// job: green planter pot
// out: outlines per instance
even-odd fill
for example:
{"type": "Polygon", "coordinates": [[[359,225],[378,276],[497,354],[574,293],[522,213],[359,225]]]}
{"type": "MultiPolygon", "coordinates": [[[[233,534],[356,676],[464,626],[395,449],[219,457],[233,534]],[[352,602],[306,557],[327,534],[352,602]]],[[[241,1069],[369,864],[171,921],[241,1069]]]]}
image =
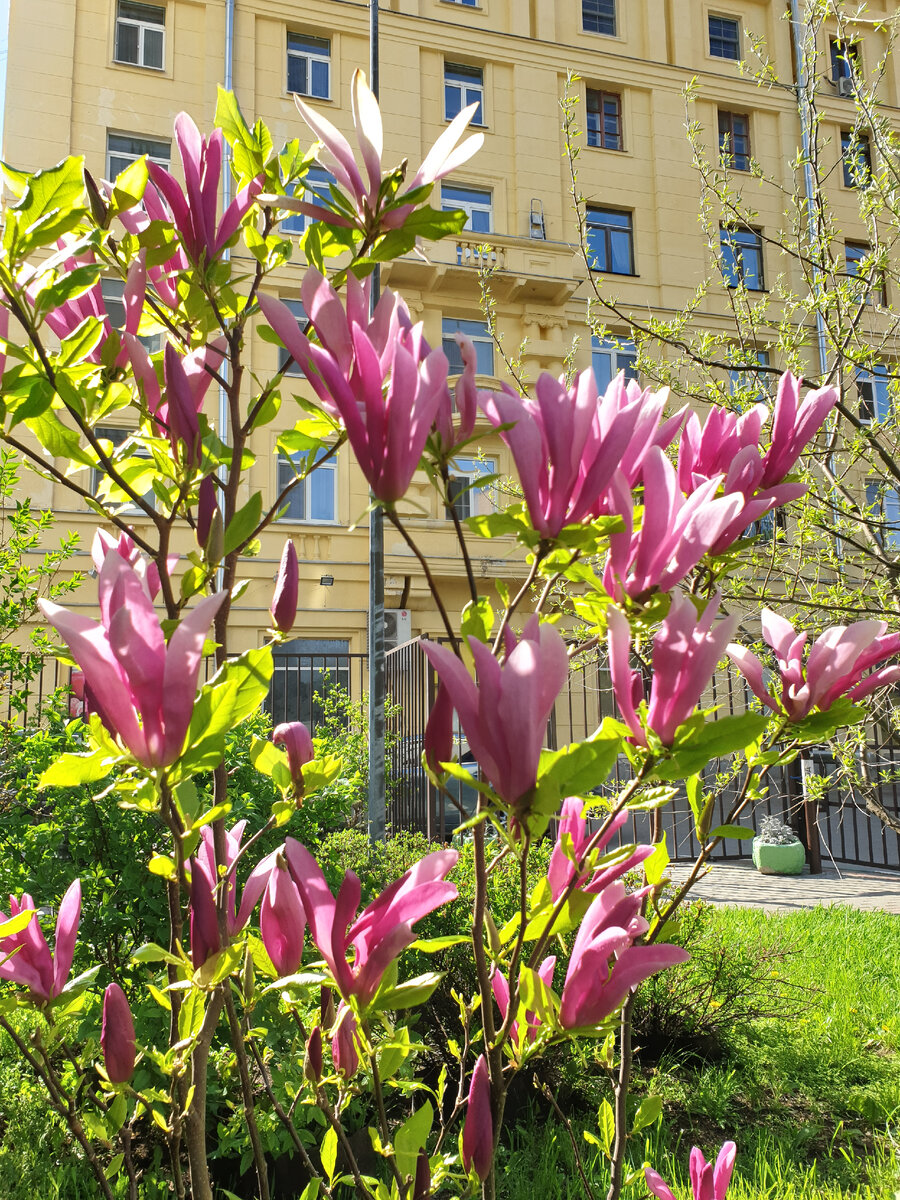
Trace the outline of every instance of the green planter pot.
{"type": "Polygon", "coordinates": [[[752,860],[757,869],[763,874],[786,875],[798,875],[802,873],[806,862],[805,848],[799,840],[783,845],[765,843],[757,836],[752,843],[752,860]]]}

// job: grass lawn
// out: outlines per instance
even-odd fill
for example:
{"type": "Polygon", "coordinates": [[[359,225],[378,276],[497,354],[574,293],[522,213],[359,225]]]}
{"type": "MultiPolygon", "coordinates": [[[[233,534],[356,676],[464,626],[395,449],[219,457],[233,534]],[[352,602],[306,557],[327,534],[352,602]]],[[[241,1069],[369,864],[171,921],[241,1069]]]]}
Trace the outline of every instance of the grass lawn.
{"type": "MultiPolygon", "coordinates": [[[[894,1200],[900,1189],[900,917],[834,906],[777,916],[747,909],[707,908],[704,928],[731,947],[790,949],[771,970],[792,986],[789,1018],[771,1016],[726,1024],[716,1054],[701,1060],[675,1045],[657,1054],[655,1062],[638,1065],[635,1093],[657,1092],[664,1100],[663,1120],[631,1154],[636,1166],[647,1158],[682,1196],[688,1197],[687,1164],[691,1145],[698,1144],[710,1158],[727,1137],[736,1140],[739,1156],[728,1200],[894,1200]]],[[[503,1160],[503,1200],[554,1200],[585,1195],[576,1179],[569,1136],[561,1126],[545,1119],[514,1130],[503,1160]]],[[[595,1147],[583,1141],[580,1146],[597,1198],[605,1196],[608,1175],[595,1147]]],[[[648,1196],[642,1183],[627,1193],[632,1200],[648,1196]]],[[[587,1118],[578,1127],[594,1129],[587,1118]]]]}

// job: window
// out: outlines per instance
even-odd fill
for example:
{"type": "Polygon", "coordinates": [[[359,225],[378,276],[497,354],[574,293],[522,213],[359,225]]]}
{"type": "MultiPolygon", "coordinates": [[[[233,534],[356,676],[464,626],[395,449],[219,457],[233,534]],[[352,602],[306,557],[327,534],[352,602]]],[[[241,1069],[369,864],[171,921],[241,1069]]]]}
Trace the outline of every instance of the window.
{"type": "Polygon", "coordinates": [[[446,2],[459,4],[463,6],[473,7],[477,7],[477,0],[446,0],[446,2]]]}
{"type": "MultiPolygon", "coordinates": [[[[278,371],[284,369],[284,375],[291,377],[302,377],[304,372],[285,348],[278,346],[278,371]]],[[[283,302],[301,326],[305,326],[308,319],[304,307],[300,301],[283,298],[283,302]]]]}
{"type": "Polygon", "coordinates": [[[618,94],[599,90],[586,89],[586,128],[588,145],[608,149],[619,150],[623,149],[622,134],[621,99],[618,94]]]}
{"type": "Polygon", "coordinates": [[[859,46],[855,43],[846,42],[840,39],[831,39],[830,44],[831,74],[832,80],[836,83],[843,79],[852,80],[854,72],[859,74],[861,69],[859,46]]]}
{"type": "Polygon", "coordinates": [[[709,15],[708,19],[709,41],[709,51],[711,56],[732,60],[740,60],[740,32],[739,23],[736,19],[709,15]]]}
{"type": "Polygon", "coordinates": [[[868,244],[847,241],[845,245],[846,272],[849,277],[860,277],[860,285],[853,285],[855,299],[866,303],[883,305],[885,301],[885,292],[883,279],[873,269],[873,265],[870,259],[871,249],[868,244]]]}
{"type": "Polygon", "coordinates": [[[618,373],[624,371],[626,380],[638,380],[638,374],[636,365],[637,353],[635,345],[632,341],[615,339],[592,337],[591,347],[592,353],[592,367],[598,390],[603,393],[618,373]]]}
{"type": "Polygon", "coordinates": [[[726,286],[732,288],[742,284],[749,290],[764,290],[764,282],[762,248],[762,240],[759,231],[748,228],[741,228],[729,230],[720,227],[721,261],[721,269],[726,286]]]}
{"type": "Polygon", "coordinates": [[[871,181],[871,160],[869,139],[867,135],[849,131],[841,131],[841,149],[844,186],[849,188],[864,187],[871,181]]]}
{"type": "Polygon", "coordinates": [[[750,124],[748,115],[721,110],[718,111],[718,127],[720,160],[723,166],[737,170],[750,171],[750,124]]]}
{"type": "Polygon", "coordinates": [[[484,85],[483,72],[481,68],[449,63],[445,63],[444,76],[445,120],[452,120],[464,108],[474,103],[478,104],[471,125],[484,125],[484,85]]]}
{"type": "Polygon", "coordinates": [[[107,176],[110,180],[114,179],[131,164],[146,155],[149,160],[167,169],[170,165],[170,142],[122,134],[107,133],[107,176]]]}
{"type": "Polygon", "coordinates": [[[612,274],[634,275],[632,217],[630,213],[617,210],[610,210],[588,206],[586,215],[587,221],[588,252],[591,270],[612,274]]]}
{"type": "MultiPolygon", "coordinates": [[[[331,457],[321,463],[304,479],[293,487],[285,502],[285,506],[278,519],[288,521],[336,523],[336,499],[337,469],[336,459],[331,457]]],[[[305,454],[298,454],[288,457],[279,452],[277,470],[277,493],[279,497],[292,480],[297,479],[297,473],[306,469],[307,462],[305,454]]]]}
{"type": "Polygon", "coordinates": [[[598,33],[610,36],[617,36],[615,0],[582,0],[582,24],[585,31],[598,33]]]}
{"type": "Polygon", "coordinates": [[[471,339],[474,345],[476,354],[476,372],[482,375],[494,375],[494,344],[486,324],[480,321],[448,318],[442,320],[442,347],[449,360],[449,372],[450,376],[462,374],[464,367],[460,350],[455,340],[455,333],[462,333],[471,339]]]}
{"type": "MultiPolygon", "coordinates": [[[[152,466],[145,470],[139,466],[124,475],[126,482],[136,490],[141,490],[144,499],[155,507],[155,495],[151,486],[147,487],[147,476],[151,476],[155,473],[152,466]]],[[[128,438],[137,432],[133,429],[113,426],[97,426],[94,431],[97,436],[111,442],[114,449],[122,446],[128,438]]],[[[97,497],[102,481],[107,477],[101,468],[97,467],[91,469],[91,492],[97,497]]],[[[128,513],[142,513],[143,511],[123,496],[124,506],[121,511],[128,513]]],[[[134,449],[134,457],[147,460],[149,465],[152,461],[148,451],[142,447],[134,449]]]]}
{"type": "Polygon", "coordinates": [[[761,543],[770,543],[775,540],[777,532],[785,531],[787,527],[787,522],[785,510],[781,508],[771,509],[745,528],[741,535],[742,539],[756,538],[761,543]]]}
{"type": "Polygon", "coordinates": [[[150,68],[162,70],[164,66],[165,7],[159,7],[130,0],[118,0],[115,35],[115,61],[150,68]]]}
{"type": "MultiPolygon", "coordinates": [[[[317,203],[324,199],[330,203],[329,185],[335,180],[331,173],[316,165],[312,165],[308,170],[303,181],[303,200],[312,203],[317,203]]],[[[302,213],[294,212],[282,220],[280,227],[282,233],[303,233],[313,219],[302,213]]],[[[289,185],[287,192],[291,195],[297,194],[295,185],[289,185]]]]}
{"type": "MultiPolygon", "coordinates": [[[[492,499],[490,486],[478,486],[478,480],[495,474],[497,470],[496,462],[489,459],[477,459],[466,457],[457,457],[450,463],[449,495],[457,515],[461,520],[475,515],[485,515],[494,511],[495,506],[492,499]]],[[[451,519],[449,507],[446,512],[447,518],[451,519]]]]}
{"type": "Polygon", "coordinates": [[[462,210],[466,212],[467,218],[464,228],[477,233],[490,233],[492,226],[492,195],[490,191],[443,183],[441,191],[441,202],[443,211],[462,210]]]}
{"type": "MultiPolygon", "coordinates": [[[[754,403],[764,402],[770,398],[770,378],[768,374],[756,372],[752,366],[739,366],[729,370],[728,375],[729,395],[734,397],[744,393],[744,397],[754,403]],[[747,388],[751,394],[747,396],[747,388]]],[[[768,350],[758,350],[752,355],[760,366],[768,366],[770,361],[768,350]]]]}
{"type": "Polygon", "coordinates": [[[891,401],[889,389],[891,382],[887,366],[878,364],[870,369],[858,369],[855,374],[855,379],[859,401],[858,413],[860,420],[867,423],[884,420],[890,415],[891,401]]]}
{"type": "MultiPolygon", "coordinates": [[[[121,330],[125,327],[124,280],[104,277],[101,281],[101,291],[105,309],[111,325],[115,330],[121,330]]],[[[162,347],[163,339],[161,333],[156,335],[142,336],[139,339],[151,354],[157,353],[162,347]]]]}
{"type": "Polygon", "coordinates": [[[349,640],[336,639],[294,638],[289,641],[273,644],[273,671],[264,709],[271,714],[273,725],[291,721],[302,721],[314,732],[327,720],[326,711],[330,699],[336,696],[342,704],[351,693],[349,640]]]}
{"type": "Polygon", "coordinates": [[[287,36],[287,91],[301,95],[326,99],[330,98],[330,41],[288,31],[287,36]]]}
{"type": "Polygon", "coordinates": [[[875,481],[869,481],[866,485],[866,505],[871,510],[870,517],[878,524],[875,531],[880,536],[884,547],[893,550],[900,549],[900,497],[897,490],[875,481]]]}

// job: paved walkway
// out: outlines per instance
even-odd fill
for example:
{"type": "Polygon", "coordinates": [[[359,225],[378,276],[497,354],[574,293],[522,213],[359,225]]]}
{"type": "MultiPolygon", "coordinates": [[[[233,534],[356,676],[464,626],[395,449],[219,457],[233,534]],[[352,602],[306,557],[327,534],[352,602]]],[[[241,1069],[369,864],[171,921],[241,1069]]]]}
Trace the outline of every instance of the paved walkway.
{"type": "MultiPolygon", "coordinates": [[[[710,873],[695,884],[691,894],[712,903],[761,908],[770,911],[791,911],[814,907],[818,905],[847,904],[862,910],[879,910],[900,915],[900,872],[888,870],[872,871],[843,866],[827,866],[821,875],[811,876],[806,869],[802,875],[790,877],[763,875],[748,863],[715,863],[710,873]]],[[[674,881],[683,881],[689,870],[689,866],[674,864],[668,869],[674,881]]]]}

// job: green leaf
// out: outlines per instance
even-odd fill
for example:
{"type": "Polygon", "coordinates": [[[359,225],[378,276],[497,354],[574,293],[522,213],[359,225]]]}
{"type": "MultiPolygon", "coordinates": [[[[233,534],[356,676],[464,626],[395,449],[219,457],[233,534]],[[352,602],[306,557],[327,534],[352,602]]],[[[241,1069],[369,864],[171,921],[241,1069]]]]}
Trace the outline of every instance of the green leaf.
{"type": "Polygon", "coordinates": [[[661,764],[655,772],[660,779],[678,779],[695,774],[713,759],[727,756],[743,749],[759,737],[769,723],[769,716],[748,712],[706,721],[696,729],[690,729],[684,742],[676,741],[671,759],[661,764]]]}
{"type": "Polygon", "coordinates": [[[537,781],[542,787],[546,784],[554,788],[558,796],[582,795],[590,793],[605,781],[613,767],[621,747],[622,736],[604,721],[600,728],[587,740],[567,745],[556,751],[542,751],[537,781]]]}
{"type": "Polygon", "coordinates": [[[38,787],[42,789],[49,787],[70,787],[99,782],[108,776],[119,759],[111,758],[105,748],[99,748],[85,754],[63,753],[39,776],[38,787]]]}
{"type": "Polygon", "coordinates": [[[865,718],[866,710],[862,705],[854,705],[847,696],[841,696],[824,712],[813,713],[791,728],[790,734],[805,744],[828,741],[841,726],[857,724],[865,718]]]}
{"type": "Polygon", "coordinates": [[[473,533],[485,538],[491,538],[507,535],[516,535],[522,531],[523,527],[527,527],[527,522],[512,516],[508,510],[485,514],[481,514],[466,518],[464,522],[473,533]]]}
{"type": "Polygon", "coordinates": [[[489,598],[480,596],[476,601],[471,601],[463,608],[460,629],[463,636],[475,638],[482,643],[489,644],[494,622],[494,614],[489,598]]]}
{"type": "Polygon", "coordinates": [[[746,840],[751,839],[756,835],[752,829],[738,825],[730,824],[718,826],[709,832],[708,837],[712,838],[721,837],[728,837],[740,840],[746,840]]]}
{"type": "Polygon", "coordinates": [[[153,874],[171,880],[176,877],[176,865],[174,861],[171,857],[164,855],[153,855],[149,861],[148,866],[148,870],[153,874]]]}
{"type": "Polygon", "coordinates": [[[146,943],[132,954],[132,960],[139,963],[165,962],[170,964],[179,966],[183,965],[180,959],[156,943],[146,943]]]}
{"type": "Polygon", "coordinates": [[[236,723],[234,712],[238,686],[234,679],[215,686],[204,685],[195,703],[187,740],[188,747],[177,766],[183,774],[214,769],[224,756],[225,735],[236,723]]]}
{"type": "Polygon", "coordinates": [[[108,1111],[108,1118],[113,1129],[117,1131],[122,1127],[127,1115],[127,1101],[124,1093],[120,1092],[116,1096],[108,1111]]]}
{"type": "Polygon", "coordinates": [[[430,972],[379,993],[375,998],[374,1007],[376,1011],[399,1010],[417,1006],[428,1000],[444,976],[445,972],[430,972]]]}
{"type": "Polygon", "coordinates": [[[205,1012],[205,999],[202,991],[192,988],[183,998],[178,1020],[178,1034],[180,1040],[186,1042],[192,1040],[198,1035],[203,1023],[205,1012]]]}
{"type": "Polygon", "coordinates": [[[470,937],[463,935],[448,936],[417,940],[410,945],[409,949],[419,951],[423,953],[434,953],[455,945],[469,943],[470,937]]]}
{"type": "Polygon", "coordinates": [[[224,552],[226,556],[243,545],[252,535],[256,530],[260,522],[262,507],[262,492],[256,491],[250,498],[244,506],[237,511],[225,530],[224,541],[224,552]]]}
{"type": "Polygon", "coordinates": [[[96,467],[96,460],[81,447],[78,435],[62,423],[52,409],[48,409],[36,417],[28,419],[25,423],[43,447],[53,457],[63,458],[88,467],[96,467]]]}
{"type": "Polygon", "coordinates": [[[146,156],[141,156],[117,176],[113,186],[112,203],[113,211],[116,213],[128,210],[140,202],[144,195],[149,177],[148,165],[146,156]]]}
{"type": "Polygon", "coordinates": [[[337,1151],[337,1136],[333,1127],[329,1126],[322,1140],[320,1152],[322,1167],[331,1185],[334,1181],[337,1151]]]}
{"type": "Polygon", "coordinates": [[[413,1051],[414,1047],[411,1041],[409,1031],[405,1026],[396,1030],[392,1041],[383,1043],[380,1049],[378,1062],[380,1078],[385,1081],[391,1078],[413,1051]]]}
{"type": "Polygon", "coordinates": [[[258,709],[267,695],[274,668],[271,649],[268,645],[246,651],[235,658],[227,660],[209,683],[213,685],[228,681],[236,684],[232,718],[235,726],[258,709]]]}
{"type": "Polygon", "coordinates": [[[236,943],[210,956],[194,974],[194,982],[201,987],[212,987],[226,979],[242,962],[244,951],[242,943],[236,943]]]}
{"type": "Polygon", "coordinates": [[[663,831],[661,841],[655,844],[653,852],[643,863],[644,872],[648,883],[652,885],[658,884],[661,880],[670,860],[666,844],[666,831],[663,831]]]}
{"type": "Polygon", "coordinates": [[[662,1113],[663,1105],[661,1097],[652,1095],[644,1098],[635,1114],[631,1133],[635,1133],[657,1122],[662,1113]]]}
{"type": "Polygon", "coordinates": [[[601,1103],[598,1113],[598,1128],[602,1150],[606,1158],[610,1157],[615,1134],[615,1117],[613,1107],[607,1099],[601,1103]]]}
{"type": "Polygon", "coordinates": [[[419,1152],[426,1147],[434,1118],[434,1110],[427,1099],[395,1132],[393,1142],[396,1160],[401,1176],[414,1176],[419,1152]]]}
{"type": "Polygon", "coordinates": [[[20,912],[15,916],[0,922],[0,937],[6,937],[11,936],[20,932],[28,926],[35,914],[36,910],[26,908],[20,912]]]}

